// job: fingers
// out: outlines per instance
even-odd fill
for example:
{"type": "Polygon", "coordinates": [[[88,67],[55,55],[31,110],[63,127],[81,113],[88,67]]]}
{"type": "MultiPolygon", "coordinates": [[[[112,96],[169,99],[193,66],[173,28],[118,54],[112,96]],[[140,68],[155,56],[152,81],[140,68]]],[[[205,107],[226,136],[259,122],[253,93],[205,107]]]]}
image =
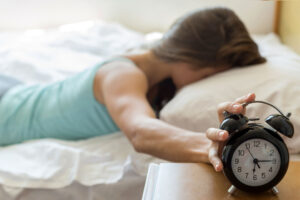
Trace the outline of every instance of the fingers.
{"type": "Polygon", "coordinates": [[[207,138],[213,141],[213,142],[209,150],[208,157],[210,162],[214,167],[217,172],[222,171],[223,167],[222,163],[219,157],[219,144],[223,144],[224,141],[228,139],[229,134],[227,131],[215,128],[209,128],[206,132],[206,134],[207,138]]]}
{"type": "Polygon", "coordinates": [[[219,142],[218,145],[218,157],[221,158],[222,156],[223,149],[225,145],[225,142],[219,142]]]}
{"type": "Polygon", "coordinates": [[[224,119],[224,114],[223,116],[224,111],[226,111],[232,113],[238,113],[242,111],[242,106],[240,104],[236,104],[232,102],[223,102],[225,103],[220,103],[218,106],[218,116],[220,121],[223,121],[224,119]]]}
{"type": "Polygon", "coordinates": [[[218,117],[220,122],[222,122],[224,120],[224,116],[223,115],[224,111],[226,111],[232,113],[237,114],[241,113],[244,114],[246,110],[243,106],[242,104],[254,101],[255,99],[255,94],[253,93],[249,93],[249,94],[242,97],[238,98],[233,102],[225,102],[218,105],[218,117]]]}
{"type": "MultiPolygon", "coordinates": [[[[235,100],[235,103],[239,103],[242,104],[254,101],[255,99],[255,94],[253,93],[249,93],[248,95],[238,98],[235,100]]],[[[243,107],[243,109],[241,113],[244,114],[246,113],[246,107],[243,107]]]]}
{"type": "Polygon", "coordinates": [[[223,167],[223,166],[222,162],[218,156],[218,143],[214,142],[209,150],[209,152],[208,157],[210,162],[213,166],[214,168],[217,172],[222,171],[223,167]]]}
{"type": "Polygon", "coordinates": [[[227,131],[215,128],[209,128],[208,130],[207,128],[206,134],[207,138],[208,138],[213,141],[223,141],[227,140],[227,139],[229,135],[229,133],[227,131]]]}
{"type": "Polygon", "coordinates": [[[249,94],[242,97],[237,98],[237,99],[233,102],[242,104],[245,103],[250,102],[255,100],[255,94],[253,93],[249,93],[249,94]]]}
{"type": "MultiPolygon", "coordinates": [[[[220,151],[222,148],[219,149],[219,144],[221,148],[224,144],[223,142],[227,139],[229,135],[227,131],[215,128],[209,128],[206,132],[206,137],[213,141],[211,148],[209,150],[208,157],[210,162],[214,167],[217,172],[221,171],[223,169],[223,165],[222,162],[219,157],[220,151]]],[[[253,93],[249,93],[249,94],[239,98],[232,102],[225,102],[218,105],[218,116],[221,123],[224,119],[224,114],[223,116],[224,111],[226,111],[230,113],[238,114],[240,113],[244,114],[247,108],[243,107],[244,102],[245,103],[251,102],[255,100],[255,94],[253,93]]]]}
{"type": "Polygon", "coordinates": [[[226,111],[230,113],[235,113],[237,114],[243,112],[243,106],[241,104],[232,102],[225,102],[220,104],[219,103],[217,111],[219,120],[221,123],[224,119],[224,114],[223,116],[224,111],[226,111]]]}

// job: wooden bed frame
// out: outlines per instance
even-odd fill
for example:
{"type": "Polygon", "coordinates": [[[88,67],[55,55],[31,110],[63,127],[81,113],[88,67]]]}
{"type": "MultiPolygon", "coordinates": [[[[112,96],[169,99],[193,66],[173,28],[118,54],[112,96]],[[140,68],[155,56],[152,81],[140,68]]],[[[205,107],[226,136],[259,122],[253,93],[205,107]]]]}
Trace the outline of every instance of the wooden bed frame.
{"type": "Polygon", "coordinates": [[[277,1],[275,5],[274,19],[273,30],[276,34],[278,34],[282,42],[286,45],[290,47],[295,51],[300,54],[300,11],[299,13],[300,5],[300,1],[277,1]]]}
{"type": "Polygon", "coordinates": [[[274,17],[274,21],[273,28],[274,33],[278,34],[279,28],[279,24],[280,10],[281,2],[279,1],[277,1],[275,5],[274,17]]]}

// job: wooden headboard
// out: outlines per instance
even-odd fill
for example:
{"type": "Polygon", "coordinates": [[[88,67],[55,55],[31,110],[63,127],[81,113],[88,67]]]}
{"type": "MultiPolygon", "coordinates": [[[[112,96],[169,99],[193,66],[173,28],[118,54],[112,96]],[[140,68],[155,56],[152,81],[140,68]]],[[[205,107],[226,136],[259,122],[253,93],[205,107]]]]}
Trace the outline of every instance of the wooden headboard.
{"type": "Polygon", "coordinates": [[[283,43],[287,45],[297,52],[300,53],[300,11],[299,13],[300,7],[300,1],[296,0],[292,1],[285,1],[277,2],[277,23],[274,27],[275,29],[274,31],[278,33],[283,43]]]}

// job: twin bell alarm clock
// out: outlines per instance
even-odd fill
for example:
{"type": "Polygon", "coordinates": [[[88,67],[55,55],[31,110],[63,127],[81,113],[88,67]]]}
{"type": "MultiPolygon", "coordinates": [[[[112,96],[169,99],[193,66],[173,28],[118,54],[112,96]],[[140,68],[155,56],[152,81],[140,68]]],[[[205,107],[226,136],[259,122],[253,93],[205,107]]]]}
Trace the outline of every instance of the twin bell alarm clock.
{"type": "Polygon", "coordinates": [[[222,152],[222,160],[224,168],[223,172],[232,185],[228,190],[229,193],[233,193],[237,188],[244,191],[253,193],[271,190],[276,194],[278,193],[278,189],[275,187],[285,175],[288,168],[289,160],[289,155],[287,147],[280,135],[280,133],[290,138],[293,136],[294,132],[293,126],[289,119],[291,113],[285,115],[276,107],[268,102],[260,101],[254,101],[242,105],[245,107],[249,104],[258,103],[269,105],[279,112],[276,114],[272,114],[265,119],[266,125],[254,122],[260,119],[258,118],[253,118],[251,119],[241,114],[235,114],[224,112],[224,119],[219,128],[228,131],[229,135],[222,152]]]}

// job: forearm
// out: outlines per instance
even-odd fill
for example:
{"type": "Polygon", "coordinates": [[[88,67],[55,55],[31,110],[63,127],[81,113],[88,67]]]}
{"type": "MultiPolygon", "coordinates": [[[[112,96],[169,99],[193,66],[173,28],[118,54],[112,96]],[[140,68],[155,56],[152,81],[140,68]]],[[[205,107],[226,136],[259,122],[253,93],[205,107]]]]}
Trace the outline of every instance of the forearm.
{"type": "Polygon", "coordinates": [[[204,133],[200,133],[189,131],[173,126],[162,121],[157,119],[147,118],[140,120],[130,137],[131,142],[137,151],[149,154],[166,160],[178,162],[208,162],[208,149],[211,144],[211,140],[208,139],[204,133]]]}

